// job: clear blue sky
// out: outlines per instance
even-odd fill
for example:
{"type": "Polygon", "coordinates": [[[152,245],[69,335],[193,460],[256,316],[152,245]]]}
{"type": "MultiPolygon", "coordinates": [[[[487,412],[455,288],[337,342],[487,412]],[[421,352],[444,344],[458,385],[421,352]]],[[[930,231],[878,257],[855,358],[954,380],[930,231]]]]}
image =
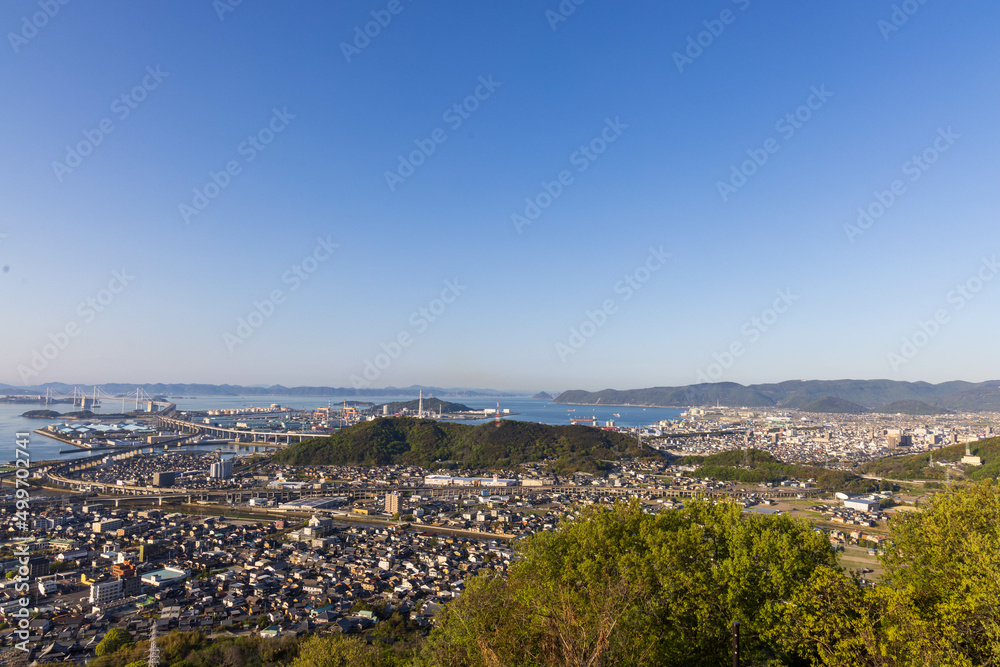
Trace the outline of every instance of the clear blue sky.
{"type": "Polygon", "coordinates": [[[983,260],[1000,251],[1000,127],[999,6],[988,1],[910,3],[905,23],[889,1],[833,3],[732,1],[614,3],[589,0],[558,21],[559,2],[294,2],[233,0],[58,2],[11,0],[0,11],[0,71],[6,95],[0,110],[0,332],[0,383],[29,382],[191,382],[351,386],[353,375],[375,387],[417,384],[515,389],[624,388],[695,383],[700,376],[746,383],[800,378],[996,379],[1000,282],[983,260]],[[900,194],[868,228],[844,229],[897,180],[900,194]],[[513,222],[546,181],[558,196],[528,225],[513,222]],[[400,182],[385,175],[428,139],[435,151],[400,182]],[[232,161],[235,174],[197,214],[195,195],[232,161]],[[749,152],[768,159],[738,187],[719,193],[749,152]],[[364,366],[401,335],[409,344],[365,381],[364,366]],[[275,289],[283,300],[251,330],[237,327],[275,289]],[[308,281],[287,273],[317,250],[317,237],[339,245],[331,251],[321,248],[308,281]],[[796,297],[764,332],[751,318],[767,318],[780,289],[796,297]],[[352,45],[374,13],[388,24],[352,45]],[[612,312],[571,335],[609,300],[612,312]],[[458,282],[458,296],[436,304],[449,280],[458,282]],[[936,161],[921,168],[907,162],[926,150],[936,161]],[[637,292],[622,282],[627,274],[645,281],[637,292]],[[796,111],[808,121],[775,125],[796,111]],[[439,311],[433,322],[418,313],[422,307],[439,311]],[[952,291],[969,280],[970,299],[952,291]],[[84,142],[79,163],[66,152],[84,142]],[[593,141],[600,155],[576,152],[593,141]],[[649,259],[661,246],[668,260],[649,259]]]}

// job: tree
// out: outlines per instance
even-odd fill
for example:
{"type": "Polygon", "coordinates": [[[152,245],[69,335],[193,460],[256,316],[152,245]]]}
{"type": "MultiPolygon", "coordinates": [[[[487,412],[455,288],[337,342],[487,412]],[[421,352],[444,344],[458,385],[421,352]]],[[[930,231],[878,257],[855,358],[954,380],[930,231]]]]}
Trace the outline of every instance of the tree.
{"type": "Polygon", "coordinates": [[[957,488],[953,492],[935,495],[921,512],[907,514],[894,520],[892,531],[893,545],[887,549],[883,559],[888,587],[896,593],[907,613],[905,629],[912,634],[928,664],[938,660],[943,664],[1000,665],[1000,488],[994,483],[979,483],[957,488]]]}
{"type": "Polygon", "coordinates": [[[819,566],[836,570],[836,560],[827,540],[804,523],[784,516],[745,515],[736,503],[693,500],[682,510],[649,515],[637,501],[608,510],[592,506],[554,533],[539,534],[522,544],[522,560],[512,567],[508,580],[489,576],[473,577],[463,595],[447,607],[440,627],[429,638],[425,657],[434,664],[452,665],[712,665],[727,663],[731,622],[739,620],[748,665],[787,657],[766,638],[783,622],[782,608],[819,566]]]}
{"type": "Polygon", "coordinates": [[[378,646],[365,644],[362,640],[341,636],[319,637],[313,636],[301,644],[299,656],[291,663],[291,667],[391,667],[394,661],[378,646]]]}
{"type": "Polygon", "coordinates": [[[102,640],[96,647],[95,652],[98,657],[112,654],[132,642],[132,636],[126,631],[119,628],[113,628],[107,632],[102,640]]]}
{"type": "Polygon", "coordinates": [[[934,496],[922,510],[895,516],[891,526],[891,543],[881,560],[885,571],[881,586],[862,589],[858,581],[836,572],[817,572],[786,608],[786,631],[773,640],[816,665],[922,666],[927,665],[1000,666],[1000,487],[992,483],[966,485],[934,496]]]}

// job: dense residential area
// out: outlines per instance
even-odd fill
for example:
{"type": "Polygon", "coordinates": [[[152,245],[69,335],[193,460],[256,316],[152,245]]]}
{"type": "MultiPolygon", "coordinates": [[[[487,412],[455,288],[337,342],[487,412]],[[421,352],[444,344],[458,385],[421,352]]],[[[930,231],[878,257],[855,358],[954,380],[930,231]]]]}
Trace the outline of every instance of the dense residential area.
{"type": "MultiPolygon", "coordinates": [[[[314,517],[286,529],[283,519],[267,523],[186,515],[177,512],[113,510],[95,504],[49,511],[35,520],[53,527],[34,531],[41,555],[33,557],[31,574],[35,614],[28,642],[38,647],[32,657],[52,662],[66,658],[87,659],[108,630],[118,626],[145,637],[152,622],[162,631],[198,629],[208,633],[257,633],[262,636],[305,635],[321,629],[347,633],[358,632],[375,624],[370,608],[404,612],[417,624],[428,627],[437,611],[462,590],[465,580],[483,568],[504,571],[513,554],[509,544],[497,540],[427,534],[391,526],[335,525],[333,519],[314,517]]],[[[8,614],[21,608],[10,577],[4,587],[0,612],[8,614]]],[[[17,573],[17,558],[0,562],[5,572],[17,573]]],[[[13,628],[0,631],[6,646],[13,644],[13,628]]]]}

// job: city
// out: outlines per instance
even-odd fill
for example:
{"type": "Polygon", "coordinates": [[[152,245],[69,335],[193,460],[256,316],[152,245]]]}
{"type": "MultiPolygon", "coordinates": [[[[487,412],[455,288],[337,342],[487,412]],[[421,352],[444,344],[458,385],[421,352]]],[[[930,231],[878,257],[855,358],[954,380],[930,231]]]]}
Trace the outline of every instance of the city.
{"type": "Polygon", "coordinates": [[[0,136],[0,667],[858,667],[1000,666],[1000,257],[1000,127],[997,123],[1000,5],[986,0],[819,3],[722,0],[672,3],[545,0],[535,3],[320,2],[11,0],[0,5],[0,68],[6,88],[0,136]]]}
{"type": "MultiPolygon", "coordinates": [[[[759,451],[781,462],[848,470],[870,461],[928,452],[959,444],[968,446],[995,436],[996,413],[926,415],[842,414],[692,406],[673,419],[642,426],[598,426],[582,416],[574,428],[617,432],[647,446],[648,457],[620,459],[599,472],[558,473],[547,461],[526,462],[512,469],[431,469],[410,465],[288,465],[272,461],[273,453],[294,443],[288,435],[322,437],[377,419],[447,420],[439,399],[420,396],[414,401],[379,405],[373,403],[303,410],[276,404],[186,412],[157,399],[124,420],[95,413],[42,427],[33,433],[97,454],[35,466],[28,567],[35,603],[27,640],[38,647],[36,661],[87,660],[111,627],[139,635],[196,630],[213,634],[304,637],[327,632],[363,634],[391,614],[401,613],[426,632],[451,599],[461,595],[467,579],[485,569],[503,574],[517,558],[516,543],[580,518],[582,508],[637,500],[649,515],[675,510],[694,497],[738,504],[746,513],[794,515],[810,521],[863,577],[878,577],[877,561],[893,514],[924,495],[918,486],[893,485],[865,494],[835,493],[812,477],[754,484],[698,476],[698,460],[725,452],[759,451]]],[[[9,616],[22,607],[15,579],[7,578],[0,613],[9,616]]],[[[960,461],[938,460],[956,478],[984,461],[968,452],[960,461]]],[[[487,430],[511,418],[509,410],[488,410],[479,419],[487,430]]],[[[22,515],[12,511],[4,519],[8,531],[16,531],[22,515]]],[[[18,573],[21,559],[0,560],[4,572],[18,573]]],[[[16,632],[9,628],[0,632],[5,644],[15,644],[16,632]]]]}

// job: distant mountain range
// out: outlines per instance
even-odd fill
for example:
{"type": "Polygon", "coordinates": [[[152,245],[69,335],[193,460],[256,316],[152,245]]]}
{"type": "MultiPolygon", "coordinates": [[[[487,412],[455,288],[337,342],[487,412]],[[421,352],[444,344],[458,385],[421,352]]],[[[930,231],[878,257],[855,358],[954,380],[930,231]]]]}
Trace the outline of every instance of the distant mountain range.
{"type": "Polygon", "coordinates": [[[727,407],[784,408],[821,412],[849,412],[868,411],[913,414],[935,414],[946,410],[963,412],[1000,411],[1000,380],[977,383],[954,381],[937,384],[883,380],[842,380],[826,381],[812,380],[808,381],[790,381],[774,384],[743,385],[735,383],[708,383],[676,387],[656,387],[641,389],[590,392],[579,390],[565,391],[554,399],[553,403],[593,405],[637,405],[655,407],[723,406],[727,407]]]}
{"type": "MultiPolygon", "coordinates": [[[[134,393],[137,387],[151,396],[197,396],[201,397],[224,396],[338,396],[418,396],[420,391],[441,396],[460,397],[476,397],[481,396],[496,397],[513,396],[518,394],[489,389],[443,388],[416,385],[404,388],[391,387],[364,389],[349,387],[308,386],[286,387],[281,385],[259,386],[167,383],[142,384],[136,383],[105,383],[97,385],[101,390],[111,395],[134,393]]],[[[75,386],[90,392],[95,385],[69,384],[53,382],[35,386],[19,387],[0,383],[0,394],[44,394],[47,387],[56,393],[72,395],[75,386]]]]}

